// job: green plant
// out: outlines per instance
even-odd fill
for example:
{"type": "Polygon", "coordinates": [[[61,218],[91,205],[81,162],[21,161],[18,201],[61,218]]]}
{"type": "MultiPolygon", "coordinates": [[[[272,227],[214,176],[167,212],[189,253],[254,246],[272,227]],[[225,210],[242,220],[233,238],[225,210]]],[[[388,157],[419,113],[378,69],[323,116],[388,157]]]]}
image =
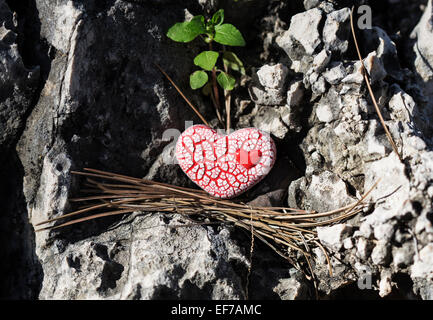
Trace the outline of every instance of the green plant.
{"type": "MultiPolygon", "coordinates": [[[[225,94],[226,108],[226,112],[230,113],[230,100],[228,92],[234,89],[237,80],[229,73],[230,69],[245,75],[245,69],[242,62],[234,52],[226,50],[225,46],[245,46],[245,41],[240,31],[233,25],[228,23],[224,23],[224,10],[220,8],[211,18],[206,20],[203,15],[194,16],[191,20],[174,24],[167,32],[167,36],[174,41],[187,43],[192,41],[198,37],[202,38],[208,45],[209,49],[198,54],[193,61],[195,65],[201,68],[190,75],[190,85],[193,90],[202,88],[202,92],[206,95],[210,95],[215,106],[219,120],[222,121],[219,109],[220,104],[217,84],[224,90],[225,94]],[[221,51],[217,51],[213,49],[214,42],[222,45],[221,51]],[[218,61],[222,60],[223,68],[218,68],[218,61]],[[209,82],[209,73],[211,76],[211,82],[209,82]]],[[[226,124],[229,128],[229,115],[227,115],[227,123],[226,124]]]]}

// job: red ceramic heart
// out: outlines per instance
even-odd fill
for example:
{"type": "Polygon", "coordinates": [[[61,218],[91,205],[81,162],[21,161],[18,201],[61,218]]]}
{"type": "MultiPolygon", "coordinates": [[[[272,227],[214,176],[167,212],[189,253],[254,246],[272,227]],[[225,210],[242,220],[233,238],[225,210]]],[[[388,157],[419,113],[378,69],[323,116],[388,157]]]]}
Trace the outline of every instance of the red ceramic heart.
{"type": "Polygon", "coordinates": [[[213,196],[225,199],[232,198],[244,192],[256,184],[268,174],[274,164],[276,156],[275,144],[269,134],[255,128],[241,129],[228,135],[220,135],[214,130],[204,125],[195,125],[185,130],[179,138],[176,145],[176,155],[179,165],[191,180],[204,190],[213,196]]]}

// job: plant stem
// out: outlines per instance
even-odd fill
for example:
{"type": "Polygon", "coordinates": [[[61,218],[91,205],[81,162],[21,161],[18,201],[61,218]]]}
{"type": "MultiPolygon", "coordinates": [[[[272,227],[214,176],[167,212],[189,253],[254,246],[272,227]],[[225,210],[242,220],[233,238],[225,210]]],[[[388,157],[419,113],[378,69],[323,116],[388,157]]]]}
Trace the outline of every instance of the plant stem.
{"type": "MultiPolygon", "coordinates": [[[[213,100],[217,115],[221,123],[222,123],[222,119],[219,111],[220,107],[219,91],[218,90],[216,76],[216,69],[217,68],[213,67],[212,72],[212,83],[214,100],[213,100]]],[[[209,50],[212,51],[213,51],[212,46],[212,42],[213,41],[209,42],[209,50]]]]}
{"type": "Polygon", "coordinates": [[[228,135],[230,133],[231,121],[230,115],[231,109],[231,96],[230,91],[228,91],[224,90],[225,94],[225,98],[226,114],[226,131],[228,135]]]}
{"type": "Polygon", "coordinates": [[[214,105],[219,122],[223,127],[224,125],[224,124],[222,120],[222,117],[218,108],[216,107],[218,106],[214,96],[214,94],[212,90],[210,94],[212,102],[214,105]]]}
{"type": "MultiPolygon", "coordinates": [[[[225,101],[226,115],[226,130],[227,134],[230,134],[231,122],[231,95],[230,91],[226,90],[224,90],[225,101]]],[[[228,67],[224,62],[224,69],[227,74],[228,74],[228,67]]],[[[223,50],[225,53],[225,46],[223,46],[223,50]]]]}

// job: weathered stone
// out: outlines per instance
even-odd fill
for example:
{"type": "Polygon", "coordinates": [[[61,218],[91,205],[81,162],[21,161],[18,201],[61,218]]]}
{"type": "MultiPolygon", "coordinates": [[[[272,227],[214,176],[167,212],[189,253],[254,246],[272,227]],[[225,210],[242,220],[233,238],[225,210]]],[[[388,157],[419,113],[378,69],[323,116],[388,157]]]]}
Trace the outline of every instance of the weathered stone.
{"type": "Polygon", "coordinates": [[[343,9],[332,12],[328,14],[323,30],[323,40],[325,44],[326,49],[332,52],[336,52],[340,54],[345,53],[348,48],[350,32],[350,8],[343,8],[343,9]]]}
{"type": "MultiPolygon", "coordinates": [[[[418,82],[422,90],[424,95],[428,100],[430,114],[433,107],[432,98],[433,100],[433,50],[430,44],[433,40],[433,30],[432,26],[433,12],[433,7],[432,0],[429,0],[423,16],[413,31],[411,36],[417,39],[413,47],[416,57],[414,62],[415,72],[417,74],[418,82]]],[[[426,118],[431,118],[428,114],[426,118]]]]}
{"type": "Polygon", "coordinates": [[[330,122],[334,120],[335,119],[334,115],[330,106],[326,104],[320,104],[316,109],[316,114],[319,121],[324,122],[330,122]]]}
{"type": "Polygon", "coordinates": [[[388,241],[384,240],[379,240],[381,241],[378,241],[373,249],[371,254],[371,258],[374,264],[377,265],[385,265],[389,263],[390,253],[390,246],[388,241]]]}
{"type": "Polygon", "coordinates": [[[337,209],[345,206],[352,202],[353,200],[347,191],[347,187],[343,180],[335,174],[329,171],[325,171],[319,175],[312,175],[311,182],[306,192],[308,198],[310,203],[308,207],[319,212],[324,212],[337,209]]]}
{"type": "Polygon", "coordinates": [[[366,260],[369,258],[371,251],[371,244],[364,238],[359,238],[357,242],[357,256],[360,258],[364,260],[366,260]]]}
{"type": "Polygon", "coordinates": [[[395,44],[384,30],[378,27],[374,27],[371,29],[367,29],[363,30],[364,34],[365,44],[371,54],[372,51],[379,61],[374,63],[381,65],[375,67],[383,68],[387,74],[388,75],[398,80],[403,80],[403,73],[401,69],[397,53],[396,45],[395,44]]]}
{"type": "Polygon", "coordinates": [[[417,256],[411,269],[411,278],[421,278],[427,280],[433,280],[433,244],[431,243],[422,248],[419,252],[419,256],[417,256]]]}
{"type": "Polygon", "coordinates": [[[282,36],[277,38],[277,43],[288,55],[292,61],[292,65],[291,68],[297,72],[309,69],[308,64],[312,61],[311,57],[322,42],[321,39],[318,28],[322,18],[322,10],[315,8],[305,12],[294,15],[291,19],[290,27],[282,36]]]}
{"type": "Polygon", "coordinates": [[[321,1],[319,0],[304,0],[304,6],[306,10],[308,10],[318,6],[319,5],[321,1]]]}
{"type": "Polygon", "coordinates": [[[339,117],[342,105],[341,98],[335,90],[331,89],[327,94],[323,96],[316,106],[316,115],[319,121],[324,122],[331,122],[339,117]]]}
{"type": "MultiPolygon", "coordinates": [[[[232,94],[232,123],[238,128],[254,126],[272,133],[278,145],[278,162],[268,177],[241,200],[251,205],[282,206],[287,195],[288,206],[323,212],[344,207],[357,201],[378,182],[365,201],[365,207],[347,221],[318,229],[318,239],[334,253],[329,256],[333,272],[331,278],[325,253],[313,242],[306,239],[312,251],[313,267],[320,295],[327,294],[362,279],[366,272],[379,282],[371,284],[381,297],[390,294],[399,274],[412,276],[414,293],[425,299],[433,297],[430,254],[432,241],[433,153],[430,149],[433,132],[430,84],[431,0],[414,33],[414,62],[404,48],[413,46],[408,38],[411,19],[414,23],[419,4],[404,0],[394,5],[395,12],[376,12],[375,20],[386,29],[376,27],[357,32],[364,53],[370,53],[364,61],[381,111],[402,158],[397,157],[388,141],[365,86],[360,63],[348,48],[351,38],[348,21],[349,7],[366,1],[355,1],[336,11],[337,3],[328,1],[303,1],[308,11],[299,12],[299,3],[254,0],[233,4],[242,10],[228,10],[224,1],[189,0],[184,3],[169,1],[98,1],[37,0],[26,10],[12,1],[7,2],[19,11],[16,15],[0,0],[0,137],[8,165],[0,170],[2,203],[1,232],[8,264],[0,269],[6,275],[1,284],[3,296],[51,299],[132,299],[173,298],[245,299],[250,243],[238,240],[242,235],[226,227],[193,226],[180,228],[186,222],[181,216],[143,215],[137,212],[128,217],[99,220],[55,232],[34,234],[31,223],[58,216],[70,210],[69,197],[77,192],[79,179],[69,172],[86,166],[185,186],[192,186],[173,161],[173,147],[177,136],[185,127],[185,120],[199,121],[151,62],[157,62],[173,78],[211,124],[219,125],[207,98],[188,89],[188,75],[196,69],[190,59],[203,50],[199,40],[186,44],[172,42],[165,35],[173,23],[203,12],[206,17],[222,6],[226,9],[226,21],[239,27],[248,45],[237,52],[248,70],[232,94]],[[250,26],[257,21],[261,32],[258,36],[250,26]],[[34,64],[41,64],[43,78],[34,64]],[[400,67],[399,61],[404,61],[406,69],[400,67]],[[248,67],[257,65],[258,73],[248,67]]],[[[266,246],[256,245],[250,278],[249,298],[302,299],[311,298],[312,287],[303,276],[266,246]]],[[[295,265],[304,266],[303,256],[290,252],[295,265]]],[[[398,288],[409,296],[411,289],[398,288]]]]}
{"type": "MultiPolygon", "coordinates": [[[[137,5],[121,1],[109,1],[102,7],[96,7],[92,1],[78,5],[71,1],[59,1],[55,3],[35,1],[40,14],[41,32],[53,49],[54,55],[43,90],[20,138],[17,149],[24,171],[23,199],[33,223],[58,216],[70,209],[68,200],[78,181],[70,176],[71,168],[94,167],[139,177],[147,175],[153,179],[180,185],[188,185],[188,181],[170,160],[170,142],[164,130],[184,130],[184,120],[196,119],[194,114],[182,107],[179,98],[152,63],[157,62],[176,80],[190,73],[193,67],[186,52],[199,52],[195,44],[189,47],[164,40],[167,29],[176,21],[184,19],[183,4],[179,4],[170,12],[154,10],[153,4],[137,5]],[[177,66],[175,70],[169,70],[172,63],[177,66]],[[163,56],[159,53],[171,51],[169,55],[163,56]]],[[[227,281],[217,276],[221,263],[218,243],[226,243],[226,240],[208,240],[218,247],[208,248],[202,237],[208,238],[206,228],[187,232],[191,238],[188,247],[164,256],[163,250],[173,250],[176,239],[186,239],[183,235],[155,232],[154,226],[160,217],[155,214],[146,222],[135,220],[111,231],[104,231],[107,225],[100,227],[99,236],[88,236],[96,228],[93,224],[75,228],[76,232],[50,235],[46,232],[38,233],[34,245],[43,276],[38,293],[40,299],[131,298],[185,297],[242,298],[244,290],[235,273],[227,275],[227,281]],[[199,252],[209,256],[201,260],[199,252]],[[137,237],[126,241],[128,234],[137,237]],[[79,238],[71,241],[72,233],[79,238]]],[[[238,250],[238,246],[233,243],[233,249],[238,250]]],[[[225,235],[223,230],[217,237],[225,235]]]]}
{"type": "Polygon", "coordinates": [[[302,106],[294,106],[292,107],[288,105],[284,106],[280,109],[281,113],[281,118],[282,122],[286,125],[290,132],[291,131],[297,133],[301,132],[302,128],[303,128],[301,122],[300,117],[301,119],[302,110],[299,108],[302,106]]]}
{"type": "MultiPolygon", "coordinates": [[[[356,269],[368,269],[372,275],[381,277],[379,292],[382,297],[391,293],[393,276],[397,273],[407,274],[416,259],[416,248],[426,247],[433,239],[433,229],[431,221],[432,204],[430,200],[433,193],[431,186],[433,175],[433,158],[429,147],[432,134],[431,113],[428,98],[417,91],[418,87],[408,70],[401,69],[399,62],[400,55],[395,44],[383,29],[375,27],[363,31],[363,47],[371,53],[364,61],[372,83],[374,92],[387,126],[393,137],[403,161],[394,153],[363,84],[362,66],[359,61],[339,61],[338,49],[332,53],[332,62],[326,60],[327,40],[323,35],[324,48],[319,54],[313,53],[313,60],[296,58],[298,71],[303,73],[303,81],[307,91],[311,91],[312,111],[308,122],[310,127],[301,145],[306,163],[305,176],[291,183],[288,190],[289,205],[309,209],[317,209],[317,188],[313,180],[325,172],[331,171],[343,179],[358,199],[377,182],[377,186],[370,192],[369,203],[363,210],[363,216],[357,215],[350,223],[358,228],[351,237],[343,241],[338,250],[342,259],[356,269]],[[326,80],[331,85],[317,90],[321,78],[326,80]],[[332,77],[332,68],[339,66],[340,76],[332,77]],[[327,67],[327,72],[320,68],[322,60],[327,67]],[[304,64],[310,62],[308,69],[304,64]]],[[[433,281],[425,279],[425,272],[423,277],[414,277],[414,291],[424,298],[432,296],[433,281]]],[[[426,26],[427,16],[431,16],[431,0],[424,17],[415,31],[420,32],[421,25],[426,26]]],[[[321,256],[315,269],[321,272],[327,266],[321,256]]],[[[333,14],[326,14],[325,26],[331,22],[333,14]]],[[[421,36],[416,41],[422,41],[427,50],[425,38],[421,36]]],[[[424,268],[418,262],[415,273],[424,268]]],[[[325,279],[319,288],[327,288],[325,279]]],[[[339,40],[351,40],[349,35],[339,40]]],[[[399,39],[399,46],[406,40],[399,39]]],[[[424,29],[425,35],[431,31],[424,29]]]]}
{"type": "Polygon", "coordinates": [[[353,64],[353,72],[349,74],[343,79],[342,80],[343,83],[356,84],[360,85],[359,84],[363,83],[364,79],[363,75],[362,74],[362,66],[361,62],[358,61],[353,64]]]}
{"type": "Polygon", "coordinates": [[[323,73],[323,75],[326,81],[331,84],[334,85],[338,84],[346,75],[346,71],[342,63],[338,63],[337,65],[333,66],[330,67],[327,71],[323,73]]]}
{"type": "Polygon", "coordinates": [[[45,278],[40,295],[41,299],[153,299],[190,297],[215,299],[240,298],[244,297],[244,290],[240,281],[241,278],[230,265],[230,260],[237,261],[241,264],[247,263],[238,246],[230,240],[228,230],[223,230],[217,234],[210,228],[197,227],[172,229],[173,226],[185,223],[182,217],[176,217],[168,224],[164,224],[161,215],[136,217],[130,224],[123,224],[98,236],[85,239],[70,245],[62,252],[42,251],[40,257],[50,263],[45,266],[45,272],[50,276],[45,278]],[[220,268],[224,269],[224,275],[215,274],[220,268]]]}
{"type": "Polygon", "coordinates": [[[393,237],[395,229],[395,225],[392,223],[383,223],[385,224],[381,224],[374,227],[374,237],[378,240],[383,240],[389,242],[393,237]]]}
{"type": "Polygon", "coordinates": [[[281,279],[277,285],[273,290],[280,296],[282,300],[302,300],[306,298],[309,289],[305,282],[300,281],[295,278],[291,278],[287,279],[281,279]]]}
{"type": "Polygon", "coordinates": [[[71,185],[71,178],[70,173],[72,162],[67,154],[58,151],[59,147],[55,147],[48,152],[44,159],[40,182],[38,190],[36,194],[35,205],[31,211],[31,221],[33,225],[35,225],[45,220],[65,214],[65,209],[68,209],[68,201],[71,185]]]}
{"type": "Polygon", "coordinates": [[[284,107],[276,108],[263,107],[258,110],[256,115],[253,120],[253,126],[259,129],[272,134],[280,139],[284,139],[284,138],[288,132],[288,129],[282,121],[281,118],[281,112],[284,107]]]}
{"type": "Polygon", "coordinates": [[[413,245],[411,242],[407,242],[401,247],[393,248],[392,254],[393,258],[393,264],[397,267],[405,267],[410,266],[413,262],[414,252],[413,245]]]}
{"type": "Polygon", "coordinates": [[[322,76],[320,76],[316,81],[312,83],[311,88],[314,94],[315,94],[318,96],[326,92],[326,85],[325,78],[322,76]]]}
{"type": "Polygon", "coordinates": [[[380,297],[384,297],[388,295],[392,292],[392,276],[391,272],[387,271],[383,271],[381,274],[381,277],[379,285],[379,293],[380,297]]]}
{"type": "Polygon", "coordinates": [[[0,273],[4,275],[0,280],[0,298],[12,300],[27,299],[36,299],[42,276],[40,263],[35,253],[34,232],[29,220],[27,209],[27,204],[22,193],[23,174],[22,173],[23,167],[17,156],[15,147],[25,125],[26,119],[31,111],[37,99],[41,81],[40,67],[33,64],[32,57],[36,50],[32,47],[25,49],[26,42],[23,37],[21,21],[13,9],[19,2],[0,0],[0,182],[0,212],[0,234],[2,245],[0,249],[0,259],[4,262],[0,263],[0,273]]]}
{"type": "Polygon", "coordinates": [[[325,49],[323,49],[320,53],[315,56],[313,62],[313,68],[315,72],[321,72],[328,64],[331,60],[331,54],[325,49]]]}
{"type": "Polygon", "coordinates": [[[364,64],[367,71],[371,78],[371,82],[374,83],[382,80],[386,77],[387,73],[384,67],[382,60],[378,58],[376,52],[371,52],[367,57],[365,60],[364,64]]]}
{"type": "Polygon", "coordinates": [[[252,85],[249,89],[250,99],[255,103],[259,105],[272,106],[277,106],[283,104],[286,97],[282,90],[278,89],[264,88],[260,86],[252,85]]]}
{"type": "Polygon", "coordinates": [[[290,107],[296,107],[300,105],[303,99],[305,90],[302,81],[297,81],[290,84],[289,89],[287,95],[287,105],[290,107]]]}
{"type": "Polygon", "coordinates": [[[0,102],[0,162],[17,138],[17,135],[24,125],[25,115],[31,107],[33,96],[36,92],[39,80],[39,67],[27,68],[24,64],[18,49],[17,28],[14,21],[13,15],[4,0],[0,0],[0,5],[0,102]]]}
{"type": "Polygon", "coordinates": [[[339,224],[329,227],[317,227],[318,237],[322,244],[336,252],[340,250],[343,245],[344,240],[351,235],[352,231],[352,226],[347,224],[339,224]]]}
{"type": "Polygon", "coordinates": [[[288,72],[287,67],[280,63],[273,66],[265,65],[260,68],[257,73],[260,84],[266,88],[281,90],[283,89],[286,79],[288,72]]]}
{"type": "Polygon", "coordinates": [[[343,240],[343,243],[344,249],[352,249],[353,247],[353,242],[351,238],[347,238],[343,240]]]}

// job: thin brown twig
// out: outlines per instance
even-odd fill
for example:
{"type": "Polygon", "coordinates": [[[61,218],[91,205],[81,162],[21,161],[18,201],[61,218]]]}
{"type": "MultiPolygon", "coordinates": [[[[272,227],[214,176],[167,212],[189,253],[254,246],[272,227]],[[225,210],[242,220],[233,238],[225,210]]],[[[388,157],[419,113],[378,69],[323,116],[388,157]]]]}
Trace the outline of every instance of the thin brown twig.
{"type": "Polygon", "coordinates": [[[329,276],[332,277],[333,277],[333,273],[332,266],[329,256],[326,250],[323,246],[319,241],[315,240],[314,243],[321,249],[324,254],[327,261],[329,276]]]}
{"type": "Polygon", "coordinates": [[[362,73],[364,78],[371,98],[377,114],[382,125],[385,131],[387,137],[394,151],[397,155],[400,161],[403,162],[401,156],[389,130],[385,122],[371,87],[367,73],[359,47],[357,40],[356,34],[353,21],[353,14],[354,8],[353,6],[350,15],[350,20],[352,33],[358,57],[361,63],[361,67],[362,73]]]}
{"type": "Polygon", "coordinates": [[[253,261],[254,243],[255,234],[254,229],[252,213],[251,211],[250,216],[250,223],[251,237],[250,254],[249,261],[250,259],[250,264],[248,267],[247,275],[246,280],[246,288],[245,290],[246,294],[245,294],[247,301],[249,297],[249,286],[251,273],[253,261]]]}
{"type": "Polygon", "coordinates": [[[210,127],[209,123],[207,122],[201,114],[194,106],[186,97],[178,87],[172,79],[168,75],[158,64],[154,63],[155,65],[161,72],[169,81],[174,87],[182,97],[192,109],[198,116],[201,120],[206,126],[210,127]]]}
{"type": "MultiPolygon", "coordinates": [[[[212,88],[211,93],[212,101],[214,105],[219,122],[223,125],[223,122],[220,111],[220,103],[219,92],[217,84],[216,68],[215,65],[212,69],[212,88]]],[[[213,50],[212,46],[212,42],[209,42],[209,50],[211,51],[213,50]]]]}
{"type": "MultiPolygon", "coordinates": [[[[313,283],[313,284],[315,291],[315,295],[317,300],[319,299],[319,295],[317,283],[317,280],[315,276],[312,264],[310,260],[310,256],[308,256],[304,254],[304,256],[311,274],[311,280],[313,283]]],[[[311,256],[311,252],[310,248],[303,235],[300,232],[300,236],[302,240],[302,241],[307,253],[308,252],[311,256]]]]}

